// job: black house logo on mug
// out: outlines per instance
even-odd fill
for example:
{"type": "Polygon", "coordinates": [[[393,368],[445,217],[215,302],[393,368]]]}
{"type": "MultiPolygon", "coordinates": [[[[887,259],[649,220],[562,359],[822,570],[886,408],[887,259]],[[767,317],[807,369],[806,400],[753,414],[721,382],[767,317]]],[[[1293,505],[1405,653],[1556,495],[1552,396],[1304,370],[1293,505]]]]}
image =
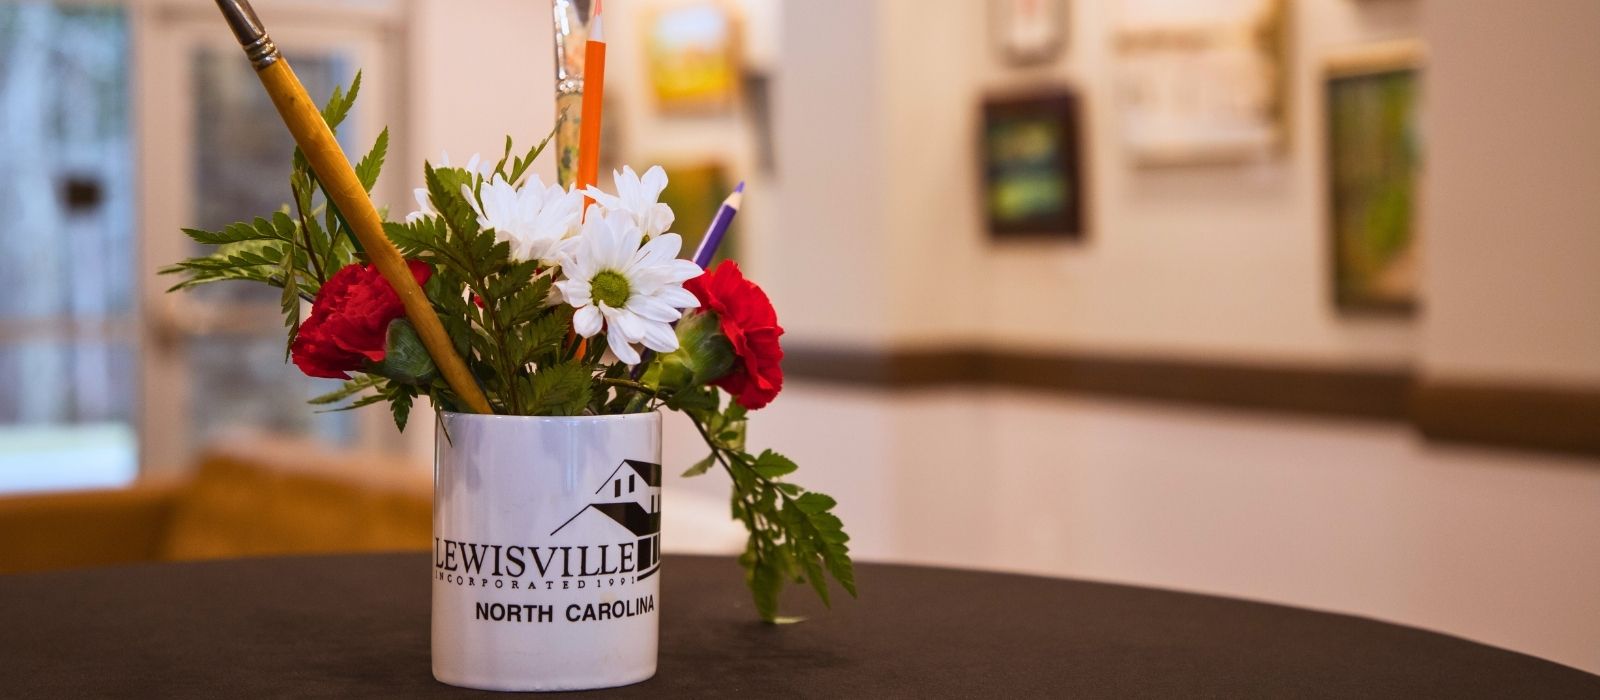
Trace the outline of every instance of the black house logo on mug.
{"type": "Polygon", "coordinates": [[[605,518],[613,525],[627,531],[636,539],[636,564],[633,568],[636,580],[647,578],[655,573],[659,563],[660,506],[662,471],[659,464],[636,460],[624,460],[594,492],[597,499],[584,507],[549,534],[554,537],[584,517],[605,518]]]}

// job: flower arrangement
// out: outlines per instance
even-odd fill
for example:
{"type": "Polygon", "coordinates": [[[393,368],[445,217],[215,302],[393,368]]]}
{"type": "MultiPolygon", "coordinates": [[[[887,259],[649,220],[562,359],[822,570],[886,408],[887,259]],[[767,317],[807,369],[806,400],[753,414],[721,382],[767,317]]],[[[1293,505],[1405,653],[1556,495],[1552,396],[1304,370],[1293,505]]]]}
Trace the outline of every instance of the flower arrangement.
{"type": "MultiPolygon", "coordinates": [[[[614,174],[615,192],[548,185],[529,170],[550,139],[519,153],[507,137],[503,156],[491,166],[475,157],[463,167],[424,164],[424,187],[415,191],[419,210],[383,226],[442,322],[445,331],[496,413],[525,416],[614,415],[668,409],[686,414],[704,438],[710,454],[683,473],[694,477],[719,466],[732,480],[732,514],[750,532],[741,562],[760,617],[778,622],[778,597],[786,582],[807,583],[827,603],[829,576],[853,596],[855,588],[845,533],[831,498],[787,480],[797,465],[775,451],[752,452],[745,446],[749,413],[768,405],[783,389],[781,327],[768,296],[730,260],[709,271],[680,256],[682,239],[670,230],[674,213],[657,199],[669,180],[659,165],[640,175],[628,167],[614,174]]],[[[405,314],[400,298],[365,256],[361,245],[297,148],[292,161],[289,205],[273,214],[213,231],[185,229],[186,235],[217,250],[162,269],[181,278],[172,291],[227,280],[247,280],[279,288],[288,336],[286,355],[308,376],[344,379],[342,387],[310,402],[342,410],[386,402],[403,431],[415,399],[425,397],[439,410],[460,411],[467,407],[443,379],[405,314]]],[[[387,129],[354,168],[369,193],[386,159],[387,129]]],[[[358,74],[347,93],[336,88],[321,114],[335,130],[350,110],[361,87],[358,74]]]]}

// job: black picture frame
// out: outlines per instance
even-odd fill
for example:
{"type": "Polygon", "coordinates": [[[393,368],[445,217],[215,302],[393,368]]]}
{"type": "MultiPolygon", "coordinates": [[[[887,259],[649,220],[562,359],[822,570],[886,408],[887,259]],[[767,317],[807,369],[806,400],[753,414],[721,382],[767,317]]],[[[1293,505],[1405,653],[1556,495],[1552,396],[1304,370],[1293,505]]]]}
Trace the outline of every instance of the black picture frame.
{"type": "Polygon", "coordinates": [[[980,135],[980,156],[983,174],[982,203],[991,238],[1042,237],[1077,241],[1085,238],[1085,189],[1082,177],[1080,129],[1080,100],[1075,92],[1064,87],[1020,95],[992,96],[983,101],[980,135]]]}

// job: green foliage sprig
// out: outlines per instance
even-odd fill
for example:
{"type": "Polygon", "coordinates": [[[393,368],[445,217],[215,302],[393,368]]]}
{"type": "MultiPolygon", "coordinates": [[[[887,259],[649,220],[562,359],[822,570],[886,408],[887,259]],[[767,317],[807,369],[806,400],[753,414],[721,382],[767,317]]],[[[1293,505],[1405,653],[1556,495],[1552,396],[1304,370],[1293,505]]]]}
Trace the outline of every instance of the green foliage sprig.
{"type": "Polygon", "coordinates": [[[746,570],[746,579],[761,618],[769,622],[786,621],[778,616],[779,595],[788,581],[808,583],[825,604],[830,604],[827,574],[854,598],[857,593],[843,522],[833,513],[835,499],[781,479],[797,470],[795,462],[769,449],[755,455],[745,449],[747,414],[743,406],[731,400],[722,408],[718,391],[700,387],[667,403],[688,415],[712,452],[683,473],[687,478],[704,473],[719,464],[733,481],[732,516],[746,526],[749,536],[740,562],[746,570]]]}

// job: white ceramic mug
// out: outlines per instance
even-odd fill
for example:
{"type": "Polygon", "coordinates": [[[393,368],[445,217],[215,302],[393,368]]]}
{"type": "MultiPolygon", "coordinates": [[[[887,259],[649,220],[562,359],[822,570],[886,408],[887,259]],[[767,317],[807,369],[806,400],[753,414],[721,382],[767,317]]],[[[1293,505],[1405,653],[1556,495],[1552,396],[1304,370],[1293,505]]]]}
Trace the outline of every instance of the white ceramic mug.
{"type": "Polygon", "coordinates": [[[432,606],[432,663],[435,679],[452,685],[504,691],[551,691],[611,687],[643,681],[656,673],[659,616],[661,471],[660,460],[661,421],[658,412],[613,416],[555,417],[486,416],[443,412],[436,437],[432,606]]]}

